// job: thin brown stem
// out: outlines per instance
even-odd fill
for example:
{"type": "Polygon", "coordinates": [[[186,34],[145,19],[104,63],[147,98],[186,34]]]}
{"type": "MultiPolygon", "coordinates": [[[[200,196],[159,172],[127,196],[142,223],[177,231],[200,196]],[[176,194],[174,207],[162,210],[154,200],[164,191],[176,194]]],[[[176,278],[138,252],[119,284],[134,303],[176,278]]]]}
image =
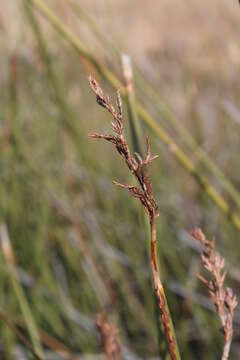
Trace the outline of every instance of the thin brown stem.
{"type": "Polygon", "coordinates": [[[155,294],[157,299],[158,306],[160,311],[162,321],[168,344],[168,347],[171,358],[175,360],[180,359],[180,355],[176,340],[175,332],[171,317],[170,311],[168,306],[166,297],[162,283],[160,277],[157,264],[157,249],[156,226],[156,217],[154,213],[150,221],[151,227],[151,264],[153,276],[155,294]]]}

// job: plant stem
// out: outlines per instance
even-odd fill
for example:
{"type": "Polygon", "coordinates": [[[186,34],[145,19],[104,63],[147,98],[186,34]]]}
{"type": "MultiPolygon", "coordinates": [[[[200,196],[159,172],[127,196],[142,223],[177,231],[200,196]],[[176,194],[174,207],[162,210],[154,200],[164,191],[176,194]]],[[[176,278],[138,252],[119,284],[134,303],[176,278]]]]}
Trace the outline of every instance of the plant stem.
{"type": "Polygon", "coordinates": [[[6,224],[0,224],[0,236],[1,250],[5,259],[6,265],[9,272],[10,281],[12,282],[13,289],[23,315],[33,346],[34,350],[38,356],[38,358],[45,359],[45,355],[43,351],[38,331],[30,306],[22,288],[16,277],[15,259],[12,247],[10,241],[6,224]]]}
{"type": "Polygon", "coordinates": [[[42,356],[41,358],[32,346],[19,330],[17,328],[12,321],[9,320],[5,313],[1,310],[0,311],[0,319],[4,321],[8,327],[12,332],[25,346],[32,354],[36,359],[41,360],[42,360],[42,356]]]}
{"type": "Polygon", "coordinates": [[[174,328],[171,316],[163,286],[160,277],[157,264],[157,252],[156,239],[157,241],[156,232],[156,216],[154,212],[150,220],[151,230],[151,264],[153,277],[155,294],[157,299],[158,306],[160,311],[162,321],[167,339],[169,352],[172,360],[180,360],[181,358],[178,347],[174,328]]]}
{"type": "Polygon", "coordinates": [[[222,360],[228,360],[229,358],[230,349],[231,345],[231,340],[230,340],[224,344],[224,347],[222,356],[222,360]]]}
{"type": "Polygon", "coordinates": [[[126,94],[126,100],[128,111],[132,142],[133,142],[134,151],[140,153],[138,154],[143,155],[143,148],[140,123],[139,122],[136,104],[136,99],[134,87],[133,73],[131,63],[131,57],[126,54],[122,54],[121,59],[124,82],[126,94]]]}
{"type": "MultiPolygon", "coordinates": [[[[142,141],[143,137],[141,125],[140,123],[136,106],[136,97],[135,93],[133,72],[131,60],[130,56],[126,54],[121,54],[121,61],[123,77],[126,94],[126,101],[128,112],[128,117],[129,121],[131,138],[134,152],[136,152],[143,156],[143,143],[142,141]]],[[[159,315],[159,310],[157,301],[155,296],[153,293],[154,301],[156,322],[160,356],[161,354],[161,345],[163,333],[161,321],[159,315]]],[[[150,232],[150,228],[147,214],[143,211],[142,213],[141,204],[139,204],[139,221],[144,224],[144,228],[148,242],[149,244],[150,240],[149,234],[150,232]]],[[[146,254],[148,259],[149,254],[146,254]]],[[[137,181],[134,182],[137,184],[137,181]]]]}

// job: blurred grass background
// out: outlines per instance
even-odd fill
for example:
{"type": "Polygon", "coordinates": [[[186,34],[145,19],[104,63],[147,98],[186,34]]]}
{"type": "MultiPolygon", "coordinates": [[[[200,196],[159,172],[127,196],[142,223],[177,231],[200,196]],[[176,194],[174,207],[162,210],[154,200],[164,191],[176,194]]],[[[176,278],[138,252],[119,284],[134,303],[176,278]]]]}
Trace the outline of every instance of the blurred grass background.
{"type": "MultiPolygon", "coordinates": [[[[0,237],[1,241],[0,282],[0,309],[34,347],[43,359],[71,359],[101,352],[94,324],[95,315],[104,308],[113,324],[119,327],[123,350],[123,358],[136,359],[158,357],[164,346],[164,338],[157,323],[148,259],[149,251],[145,226],[138,204],[125,193],[112,185],[112,180],[131,181],[126,170],[120,166],[120,160],[108,144],[95,142],[87,136],[96,130],[103,132],[108,129],[110,117],[98,108],[88,85],[88,73],[95,75],[106,92],[115,97],[115,92],[107,80],[100,76],[93,63],[85,56],[75,51],[67,39],[62,37],[29,1],[0,1],[3,10],[0,14],[0,124],[1,128],[0,187],[0,237]]],[[[150,134],[153,154],[159,154],[159,158],[152,167],[153,188],[161,210],[158,225],[158,254],[169,303],[175,324],[180,348],[184,359],[220,359],[222,343],[218,320],[213,312],[205,290],[198,282],[195,275],[199,269],[199,251],[187,231],[195,226],[201,226],[209,237],[216,235],[217,247],[225,257],[229,274],[228,281],[238,296],[240,277],[239,261],[240,243],[240,228],[231,221],[232,212],[240,217],[240,173],[239,158],[240,140],[239,77],[240,57],[238,28],[240,11],[237,1],[204,1],[186,0],[180,4],[177,0],[156,2],[100,1],[49,0],[44,2],[53,12],[78,38],[95,60],[123,81],[120,53],[126,53],[132,58],[136,98],[183,151],[194,166],[193,173],[176,160],[175,146],[168,146],[141,120],[142,134],[150,134]],[[200,186],[196,173],[205,179],[228,204],[228,211],[213,203],[205,187],[200,186]]],[[[0,350],[2,359],[28,359],[32,356],[25,345],[13,333],[4,321],[0,321],[0,350]]],[[[239,358],[239,312],[237,308],[234,326],[234,336],[231,355],[233,360],[239,358]]],[[[124,103],[127,132],[131,140],[128,118],[127,104],[124,103]]]]}

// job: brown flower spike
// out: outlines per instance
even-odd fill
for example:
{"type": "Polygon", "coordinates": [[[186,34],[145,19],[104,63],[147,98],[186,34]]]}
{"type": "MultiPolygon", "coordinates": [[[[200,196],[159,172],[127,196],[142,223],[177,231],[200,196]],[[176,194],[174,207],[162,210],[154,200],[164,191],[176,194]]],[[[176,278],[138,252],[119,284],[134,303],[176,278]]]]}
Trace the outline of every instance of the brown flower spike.
{"type": "Polygon", "coordinates": [[[131,155],[128,145],[123,132],[124,128],[123,127],[122,104],[119,89],[117,92],[117,101],[118,113],[111,103],[109,97],[104,95],[102,90],[96,81],[91,76],[89,79],[90,85],[96,96],[97,103],[108,111],[113,117],[115,121],[111,123],[114,134],[94,134],[90,136],[99,139],[104,139],[114,144],[120,155],[124,158],[127,165],[132,174],[137,178],[140,188],[135,186],[125,185],[118,182],[114,182],[115,185],[127,189],[133,197],[139,198],[150,217],[158,216],[158,207],[152,193],[152,185],[144,170],[144,166],[149,165],[152,161],[158,157],[158,155],[152,156],[151,154],[149,137],[146,138],[147,152],[146,158],[143,160],[139,154],[135,152],[135,157],[131,155]]]}
{"type": "Polygon", "coordinates": [[[122,105],[120,93],[120,90],[117,91],[117,111],[111,103],[109,96],[105,96],[97,81],[90,76],[89,79],[90,86],[96,96],[97,103],[108,111],[112,115],[113,119],[112,126],[113,134],[94,134],[90,136],[97,139],[104,139],[114,144],[118,152],[124,160],[128,168],[138,181],[139,187],[135,186],[122,184],[115,181],[114,184],[120,187],[128,190],[133,197],[138,198],[141,202],[148,215],[151,227],[151,262],[154,284],[155,292],[168,344],[168,348],[172,360],[180,359],[180,357],[170,313],[161,280],[158,273],[157,264],[156,239],[156,226],[155,221],[158,216],[158,207],[152,192],[152,185],[151,181],[145,172],[148,165],[159,156],[152,156],[150,146],[150,142],[148,136],[146,139],[147,154],[144,160],[137,152],[133,156],[130,151],[127,141],[125,138],[124,133],[122,105]]]}
{"type": "Polygon", "coordinates": [[[221,329],[224,335],[224,347],[222,356],[222,360],[227,360],[229,357],[230,348],[232,340],[233,332],[233,316],[234,310],[237,305],[237,301],[236,296],[234,296],[231,288],[224,288],[224,281],[226,276],[226,272],[224,270],[224,259],[219,253],[215,251],[215,242],[213,238],[212,241],[206,239],[205,235],[200,228],[195,228],[191,233],[192,236],[203,245],[203,252],[201,256],[202,262],[205,269],[212,275],[212,279],[210,281],[201,275],[198,275],[199,279],[208,287],[211,300],[215,307],[221,322],[222,327],[221,329]]]}

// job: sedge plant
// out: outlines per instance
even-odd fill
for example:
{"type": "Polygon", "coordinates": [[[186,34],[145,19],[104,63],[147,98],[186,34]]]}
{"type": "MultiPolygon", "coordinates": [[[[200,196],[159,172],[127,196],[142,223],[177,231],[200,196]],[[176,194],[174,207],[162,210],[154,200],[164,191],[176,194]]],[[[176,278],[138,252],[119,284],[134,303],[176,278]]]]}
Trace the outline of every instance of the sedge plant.
{"type": "Polygon", "coordinates": [[[132,185],[126,185],[115,181],[114,184],[129,191],[132,196],[139,199],[145,210],[149,220],[151,231],[151,266],[153,278],[155,294],[163,325],[167,341],[168,349],[172,360],[180,360],[180,355],[177,343],[174,327],[163,286],[158,269],[157,260],[157,246],[156,221],[159,215],[158,210],[158,206],[152,191],[152,183],[146,172],[146,168],[159,156],[151,154],[150,141],[148,137],[146,138],[147,152],[145,159],[143,159],[141,155],[136,152],[132,155],[124,134],[124,129],[122,105],[120,90],[117,91],[117,111],[110,101],[109,96],[105,96],[101,88],[95,79],[90,76],[89,79],[90,86],[96,96],[97,103],[109,112],[113,118],[112,125],[113,134],[101,134],[95,133],[91,135],[92,138],[97,139],[103,139],[114,144],[117,151],[124,160],[129,170],[135,178],[137,180],[138,186],[132,185]]]}

